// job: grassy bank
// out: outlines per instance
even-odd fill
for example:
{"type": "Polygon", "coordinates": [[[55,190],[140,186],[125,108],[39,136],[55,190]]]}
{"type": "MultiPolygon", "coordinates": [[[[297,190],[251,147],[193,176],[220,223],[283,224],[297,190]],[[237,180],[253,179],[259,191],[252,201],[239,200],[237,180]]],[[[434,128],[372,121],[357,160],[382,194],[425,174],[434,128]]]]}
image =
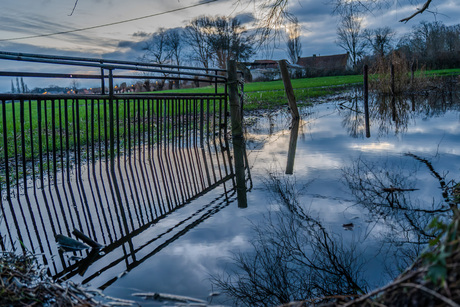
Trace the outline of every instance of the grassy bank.
{"type": "MultiPolygon", "coordinates": [[[[54,107],[50,101],[42,101],[40,106],[34,100],[26,101],[22,107],[23,122],[21,118],[21,107],[19,102],[6,104],[5,113],[1,112],[6,121],[8,143],[13,145],[15,138],[18,143],[16,148],[8,146],[9,156],[13,156],[24,151],[27,160],[39,153],[39,134],[43,134],[42,145],[44,151],[52,151],[53,146],[57,149],[73,148],[77,146],[85,146],[88,142],[95,143],[108,137],[110,127],[107,120],[109,116],[106,101],[96,98],[89,101],[70,96],[69,99],[61,99],[54,107]],[[53,144],[50,136],[54,126],[56,136],[53,144]],[[55,126],[51,125],[53,116],[56,120],[55,126]],[[41,120],[37,117],[41,112],[41,120]],[[24,124],[23,129],[20,122],[24,124]],[[25,147],[21,148],[23,142],[25,147]]],[[[152,104],[143,99],[125,99],[115,103],[114,114],[117,119],[113,126],[118,128],[117,137],[123,138],[127,133],[127,121],[133,125],[131,132],[145,131],[155,125],[153,118],[148,121],[149,115],[155,117],[159,114],[165,115],[194,114],[197,101],[184,106],[183,101],[179,99],[179,105],[170,106],[165,108],[160,102],[157,106],[157,100],[152,104]]],[[[364,81],[362,75],[347,75],[297,79],[291,81],[297,101],[299,105],[309,105],[310,99],[342,91],[348,86],[359,85],[364,81]]],[[[253,82],[244,84],[244,110],[271,109],[287,105],[283,82],[278,80],[266,82],[253,82]]],[[[155,94],[172,93],[194,94],[199,93],[214,93],[216,88],[212,85],[206,87],[160,91],[154,92],[155,94]]],[[[426,71],[423,75],[440,76],[460,75],[460,69],[426,71]]],[[[211,99],[204,104],[204,112],[208,110],[212,113],[216,107],[211,99]]],[[[0,127],[0,160],[3,155],[3,123],[0,127]]],[[[220,85],[217,92],[222,93],[226,90],[220,85]]]]}
{"type": "MultiPolygon", "coordinates": [[[[295,79],[291,80],[295,95],[299,104],[307,104],[309,99],[333,93],[339,90],[342,90],[344,86],[362,84],[363,80],[362,75],[349,75],[345,76],[336,76],[309,78],[295,79]]],[[[278,106],[287,105],[287,101],[285,96],[283,80],[275,80],[277,81],[258,82],[244,83],[245,100],[244,105],[245,110],[264,109],[272,108],[278,106]]],[[[214,93],[215,89],[214,86],[208,86],[206,87],[174,90],[162,91],[166,93],[172,91],[180,93],[214,93]]],[[[219,87],[218,92],[224,92],[224,87],[219,87]]]]}
{"type": "Polygon", "coordinates": [[[456,76],[460,75],[460,68],[456,68],[458,69],[450,69],[436,70],[426,71],[425,74],[433,76],[456,76]]]}

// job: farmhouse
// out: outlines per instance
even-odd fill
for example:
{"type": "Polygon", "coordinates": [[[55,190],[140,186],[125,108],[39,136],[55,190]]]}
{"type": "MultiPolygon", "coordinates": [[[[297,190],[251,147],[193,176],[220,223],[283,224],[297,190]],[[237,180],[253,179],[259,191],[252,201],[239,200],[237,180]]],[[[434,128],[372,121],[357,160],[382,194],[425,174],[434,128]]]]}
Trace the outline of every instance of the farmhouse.
{"type": "MultiPolygon", "coordinates": [[[[268,81],[281,79],[280,71],[279,70],[278,61],[272,60],[256,60],[250,64],[250,70],[252,77],[252,81],[268,81]]],[[[290,64],[288,61],[287,65],[290,72],[292,78],[298,77],[303,69],[304,68],[296,64],[290,64]]]]}
{"type": "Polygon", "coordinates": [[[310,57],[298,57],[297,65],[301,66],[305,69],[306,75],[310,76],[313,75],[322,75],[340,73],[352,68],[352,64],[348,53],[343,54],[322,56],[318,55],[314,55],[310,57]]]}

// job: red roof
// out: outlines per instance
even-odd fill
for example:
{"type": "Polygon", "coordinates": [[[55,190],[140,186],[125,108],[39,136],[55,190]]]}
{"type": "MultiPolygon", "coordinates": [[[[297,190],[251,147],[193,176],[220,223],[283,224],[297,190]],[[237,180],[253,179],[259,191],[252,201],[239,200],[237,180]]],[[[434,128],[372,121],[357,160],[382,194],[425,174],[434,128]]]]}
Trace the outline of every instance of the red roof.
{"type": "Polygon", "coordinates": [[[320,56],[304,57],[299,59],[297,63],[298,65],[319,70],[329,70],[342,69],[346,69],[348,60],[348,54],[340,54],[338,55],[320,56]]]}
{"type": "Polygon", "coordinates": [[[278,68],[278,62],[273,60],[255,60],[251,65],[252,70],[253,69],[258,68],[278,68]]]}

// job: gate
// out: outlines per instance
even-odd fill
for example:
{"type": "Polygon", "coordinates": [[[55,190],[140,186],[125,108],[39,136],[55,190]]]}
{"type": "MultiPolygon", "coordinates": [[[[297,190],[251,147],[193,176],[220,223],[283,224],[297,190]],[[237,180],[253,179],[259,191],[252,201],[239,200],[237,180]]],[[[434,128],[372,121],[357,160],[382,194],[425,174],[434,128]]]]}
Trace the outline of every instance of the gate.
{"type": "Polygon", "coordinates": [[[75,275],[81,263],[73,263],[59,252],[53,238],[59,234],[70,236],[81,233],[104,246],[102,252],[78,252],[86,261],[84,266],[123,246],[122,260],[135,259],[136,248],[133,238],[177,210],[216,187],[223,188],[219,201],[210,202],[202,218],[187,218],[177,226],[181,229],[190,221],[192,226],[206,219],[210,212],[216,212],[235,199],[235,173],[232,165],[228,132],[228,100],[226,71],[217,69],[205,70],[200,68],[150,64],[135,62],[0,52],[0,60],[33,62],[41,72],[18,72],[0,71],[0,78],[12,78],[13,89],[15,77],[19,88],[19,78],[46,80],[66,79],[75,84],[74,80],[97,80],[100,88],[92,88],[90,93],[76,93],[75,88],[69,88],[69,93],[22,93],[0,94],[1,117],[0,132],[0,192],[2,197],[0,230],[2,238],[0,242],[2,250],[21,250],[43,255],[43,262],[49,265],[50,274],[54,276],[75,275]],[[208,85],[188,92],[175,91],[131,92],[135,87],[116,84],[118,80],[144,80],[145,90],[150,90],[150,84],[169,84],[183,86],[187,83],[208,85]],[[50,261],[50,255],[60,255],[60,261],[50,261]],[[60,71],[71,67],[73,72],[60,71]],[[42,72],[56,69],[60,72],[42,72]]]}

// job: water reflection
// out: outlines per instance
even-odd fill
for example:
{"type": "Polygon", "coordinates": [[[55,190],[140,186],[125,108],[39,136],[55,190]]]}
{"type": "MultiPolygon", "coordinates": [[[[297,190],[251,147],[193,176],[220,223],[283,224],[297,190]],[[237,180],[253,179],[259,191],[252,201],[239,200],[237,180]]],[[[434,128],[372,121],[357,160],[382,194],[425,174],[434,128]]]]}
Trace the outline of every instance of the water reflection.
{"type": "MultiPolygon", "coordinates": [[[[64,153],[59,157],[64,167],[56,173],[51,183],[42,178],[45,185],[24,185],[23,191],[13,196],[3,197],[1,208],[1,250],[29,252],[38,256],[47,267],[49,275],[55,278],[68,279],[85,284],[91,282],[92,286],[103,289],[109,286],[123,274],[140,265],[197,226],[236,201],[235,175],[241,176],[248,182],[247,187],[252,187],[244,145],[236,152],[239,156],[231,157],[227,135],[207,125],[204,130],[205,117],[197,129],[185,129],[178,135],[178,127],[171,124],[167,117],[157,121],[161,127],[156,143],[142,141],[152,136],[139,132],[136,136],[137,141],[123,149],[119,146],[110,151],[118,154],[105,154],[98,160],[98,155],[108,149],[101,144],[88,145],[83,155],[88,155],[88,159],[71,161],[70,154],[64,153]],[[73,238],[76,233],[80,239],[87,237],[89,242],[95,242],[91,250],[77,250],[70,253],[58,248],[64,237],[73,238]],[[242,167],[236,170],[232,165],[231,158],[243,161],[242,167]],[[201,201],[211,190],[214,198],[201,201]]],[[[243,208],[248,204],[238,199],[238,205],[243,208]]]]}
{"type": "Polygon", "coordinates": [[[344,178],[356,200],[356,203],[369,213],[369,224],[380,228],[378,236],[382,244],[382,250],[387,256],[384,260],[389,277],[394,278],[402,271],[415,261],[427,244],[439,234],[428,228],[434,216],[447,224],[453,216],[453,205],[450,196],[458,178],[447,179],[446,175],[441,176],[428,160],[413,154],[406,154],[399,164],[384,162],[371,162],[360,158],[349,166],[343,169],[344,178]],[[439,189],[430,189],[438,192],[431,195],[431,202],[427,199],[422,191],[429,184],[439,189]],[[434,176],[435,180],[428,180],[423,184],[419,183],[419,178],[428,175],[434,176]]]}
{"type": "MultiPolygon", "coordinates": [[[[419,118],[424,120],[444,114],[449,111],[460,110],[458,102],[460,98],[458,92],[433,92],[428,95],[394,96],[371,96],[369,103],[369,125],[377,126],[377,132],[379,136],[384,136],[390,133],[398,134],[406,132],[409,124],[419,118]]],[[[366,128],[366,112],[361,90],[354,90],[344,99],[338,104],[339,112],[343,119],[342,125],[346,128],[350,136],[356,138],[369,137],[366,128]]]]}
{"type": "Polygon", "coordinates": [[[344,242],[341,236],[326,229],[320,220],[314,217],[300,201],[293,177],[280,177],[272,173],[267,183],[271,193],[271,202],[279,207],[274,213],[270,213],[262,222],[254,226],[255,238],[252,242],[254,251],[249,254],[237,254],[233,259],[236,268],[232,271],[214,277],[213,281],[219,288],[234,298],[237,304],[252,306],[275,306],[295,301],[307,300],[311,302],[319,303],[329,301],[328,297],[333,297],[340,295],[347,297],[353,297],[361,293],[367,293],[368,287],[362,272],[363,261],[361,252],[354,242],[344,242]]]}
{"type": "Polygon", "coordinates": [[[290,138],[289,143],[288,156],[286,168],[285,174],[293,174],[294,168],[294,163],[297,144],[298,135],[300,123],[300,119],[293,119],[291,126],[290,138]]]}
{"type": "Polygon", "coordinates": [[[271,178],[264,181],[266,188],[259,194],[271,195],[268,209],[262,221],[255,221],[252,250],[238,253],[231,260],[233,267],[214,277],[214,283],[242,305],[277,305],[295,300],[305,300],[316,303],[328,301],[338,296],[350,297],[387,283],[411,264],[436,234],[426,229],[434,215],[447,222],[452,215],[453,192],[459,179],[456,175],[460,169],[459,124],[459,104],[457,94],[395,98],[373,98],[369,106],[370,138],[365,137],[365,114],[358,90],[346,95],[334,97],[331,102],[302,109],[300,136],[296,139],[295,176],[285,176],[281,170],[293,160],[287,149],[295,134],[287,129],[290,122],[282,113],[269,120],[276,124],[267,129],[268,118],[253,119],[253,129],[248,129],[247,138],[254,149],[250,154],[250,162],[258,166],[258,175],[271,178]]]}

